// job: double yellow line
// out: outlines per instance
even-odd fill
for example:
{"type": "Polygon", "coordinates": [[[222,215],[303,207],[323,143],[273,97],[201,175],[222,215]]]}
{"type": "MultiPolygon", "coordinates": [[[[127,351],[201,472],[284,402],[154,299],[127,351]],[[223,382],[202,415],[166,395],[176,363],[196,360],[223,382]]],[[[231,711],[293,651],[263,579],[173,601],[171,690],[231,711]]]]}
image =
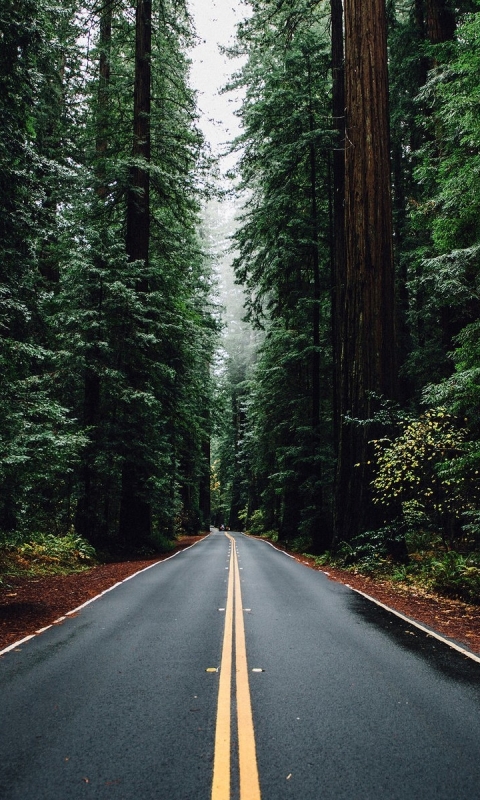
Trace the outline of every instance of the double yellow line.
{"type": "Polygon", "coordinates": [[[231,760],[231,725],[233,637],[235,627],[236,695],[238,735],[238,752],[240,787],[240,800],[261,800],[248,674],[242,599],[236,544],[234,538],[226,533],[231,543],[225,623],[220,671],[216,727],[212,791],[211,800],[230,800],[231,760]]]}

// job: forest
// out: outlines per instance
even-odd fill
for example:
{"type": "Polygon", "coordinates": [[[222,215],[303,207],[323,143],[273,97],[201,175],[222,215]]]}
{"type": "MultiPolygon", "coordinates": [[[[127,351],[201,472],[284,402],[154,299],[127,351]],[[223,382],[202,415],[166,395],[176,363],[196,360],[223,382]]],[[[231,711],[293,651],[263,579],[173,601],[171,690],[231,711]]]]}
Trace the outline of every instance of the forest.
{"type": "Polygon", "coordinates": [[[83,554],[163,550],[182,532],[206,531],[211,523],[268,537],[298,551],[404,577],[420,572],[443,589],[470,600],[480,599],[480,3],[474,0],[249,0],[229,54],[240,63],[224,91],[240,91],[241,134],[229,145],[237,160],[225,189],[198,123],[197,98],[189,83],[190,55],[196,35],[187,4],[170,0],[3,0],[0,16],[0,99],[3,133],[0,142],[0,358],[3,394],[0,415],[0,549],[5,550],[62,541],[83,554]],[[239,212],[229,246],[237,285],[246,304],[234,326],[225,322],[205,206],[232,197],[239,212]]]}

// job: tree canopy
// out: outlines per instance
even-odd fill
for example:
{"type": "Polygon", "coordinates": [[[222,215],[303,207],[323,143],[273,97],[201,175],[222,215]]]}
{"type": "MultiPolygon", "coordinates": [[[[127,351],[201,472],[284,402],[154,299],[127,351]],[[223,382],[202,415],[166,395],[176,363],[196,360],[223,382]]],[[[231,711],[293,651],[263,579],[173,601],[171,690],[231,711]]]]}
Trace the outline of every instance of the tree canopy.
{"type": "Polygon", "coordinates": [[[319,551],[329,547],[339,552],[358,537],[382,544],[382,554],[403,559],[420,531],[446,548],[476,552],[478,423],[476,382],[478,377],[478,12],[476,3],[452,4],[445,1],[346,3],[344,27],[339,3],[288,3],[279,6],[265,0],[251,4],[251,16],[238,29],[237,50],[247,58],[233,85],[244,87],[245,97],[240,114],[244,129],[237,143],[244,205],[235,239],[238,253],[234,263],[238,281],[247,287],[247,317],[265,332],[256,357],[237,383],[232,367],[230,382],[233,407],[241,395],[241,426],[235,450],[241,498],[235,499],[234,517],[242,503],[245,526],[319,551]]]}
{"type": "Polygon", "coordinates": [[[381,542],[385,557],[407,559],[420,533],[446,550],[476,554],[479,544],[478,472],[480,456],[479,397],[479,96],[480,12],[474,0],[454,4],[446,0],[298,0],[249,2],[230,52],[244,59],[225,89],[241,91],[240,134],[230,147],[238,159],[232,169],[238,214],[230,248],[235,278],[245,297],[244,322],[228,320],[222,341],[210,240],[216,217],[204,209],[216,172],[199,128],[195,94],[189,86],[189,51],[196,38],[186,4],[166,0],[30,2],[5,0],[0,15],[0,104],[4,129],[0,147],[0,235],[2,282],[0,289],[0,358],[3,392],[0,422],[0,532],[6,543],[51,530],[63,536],[74,530],[99,548],[161,547],[180,530],[195,531],[215,522],[265,533],[314,552],[355,550],[357,541],[381,542]]]}
{"type": "Polygon", "coordinates": [[[193,38],[188,11],[180,4],[156,3],[147,16],[143,4],[107,3],[100,6],[65,2],[59,6],[22,2],[4,10],[1,72],[3,116],[7,133],[1,146],[3,284],[1,341],[5,402],[2,413],[2,532],[10,538],[44,528],[67,532],[72,525],[99,547],[161,544],[180,525],[192,530],[209,524],[205,490],[209,483],[208,443],[210,432],[211,379],[209,373],[217,326],[211,291],[211,267],[201,238],[199,213],[205,160],[203,140],[196,124],[195,98],[188,84],[187,49],[193,38]],[[148,525],[138,518],[138,508],[147,508],[148,525]],[[133,471],[135,480],[126,486],[133,471]]]}

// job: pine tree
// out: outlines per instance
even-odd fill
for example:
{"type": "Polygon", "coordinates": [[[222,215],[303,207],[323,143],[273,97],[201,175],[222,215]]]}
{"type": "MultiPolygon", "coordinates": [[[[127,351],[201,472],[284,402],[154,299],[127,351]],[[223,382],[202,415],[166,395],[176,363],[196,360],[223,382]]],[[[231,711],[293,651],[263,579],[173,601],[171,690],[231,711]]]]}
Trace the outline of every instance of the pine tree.
{"type": "Polygon", "coordinates": [[[0,347],[4,394],[1,424],[2,452],[0,529],[23,536],[31,530],[67,530],[71,522],[71,496],[74,465],[84,440],[70,416],[68,406],[58,386],[64,360],[58,349],[51,308],[58,284],[59,264],[63,254],[62,230],[67,210],[59,205],[76,184],[77,169],[74,146],[69,134],[73,120],[78,118],[71,98],[76,90],[80,55],[76,42],[79,32],[69,3],[54,8],[44,3],[5,3],[1,13],[2,45],[0,60],[0,101],[4,128],[0,148],[0,166],[2,277],[0,347]]]}
{"type": "MultiPolygon", "coordinates": [[[[150,234],[150,183],[149,172],[150,150],[151,66],[151,38],[152,10],[150,0],[137,0],[135,28],[135,69],[133,111],[133,130],[134,136],[130,184],[127,196],[126,249],[130,262],[141,262],[146,276],[149,264],[150,234]]],[[[148,495],[148,482],[150,471],[144,459],[129,453],[124,461],[122,471],[122,485],[120,507],[119,534],[122,541],[129,543],[148,541],[151,535],[151,507],[148,495]]],[[[145,381],[135,362],[130,362],[127,366],[129,382],[134,390],[140,392],[144,391],[145,381]]],[[[137,291],[149,293],[148,281],[146,277],[138,279],[137,291]]],[[[147,432],[140,429],[136,432],[142,439],[147,432]]]]}
{"type": "Polygon", "coordinates": [[[248,53],[248,61],[237,80],[246,87],[246,98],[241,113],[245,133],[240,137],[242,186],[250,191],[235,239],[240,253],[235,262],[237,279],[246,286],[248,318],[267,333],[250,385],[255,401],[247,404],[241,424],[241,445],[238,449],[238,460],[248,465],[239,484],[254,483],[254,492],[243,491],[243,499],[251,510],[264,515],[265,524],[277,526],[282,539],[293,539],[300,529],[319,548],[328,541],[329,531],[326,521],[328,504],[323,491],[329,480],[326,454],[331,443],[330,419],[326,411],[331,392],[329,327],[330,321],[330,208],[330,150],[333,138],[331,116],[329,85],[329,45],[326,28],[327,21],[320,12],[311,17],[309,7],[298,9],[289,4],[272,15],[270,6],[261,4],[240,31],[238,47],[248,53]],[[272,358],[284,367],[277,373],[279,381],[271,379],[272,358]],[[252,444],[256,438],[266,448],[263,457],[252,444]],[[261,508],[251,508],[253,496],[261,508]]]}

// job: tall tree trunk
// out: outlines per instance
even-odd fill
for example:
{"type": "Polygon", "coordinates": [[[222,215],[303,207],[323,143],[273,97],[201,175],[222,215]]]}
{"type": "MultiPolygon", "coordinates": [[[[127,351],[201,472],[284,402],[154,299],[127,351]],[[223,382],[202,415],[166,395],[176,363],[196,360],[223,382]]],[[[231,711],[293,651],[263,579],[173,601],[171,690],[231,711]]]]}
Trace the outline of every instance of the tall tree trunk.
{"type": "Polygon", "coordinates": [[[200,521],[202,530],[208,530],[211,523],[211,502],[210,479],[210,467],[211,453],[210,438],[205,438],[202,443],[203,469],[199,484],[199,499],[200,521]]]}
{"type": "Polygon", "coordinates": [[[389,142],[386,17],[384,0],[345,0],[345,81],[346,103],[345,206],[346,249],[344,302],[341,310],[340,401],[341,420],[336,488],[335,541],[348,539],[376,522],[370,494],[369,441],[372,435],[367,425],[347,423],[346,416],[362,420],[370,418],[378,407],[375,395],[393,398],[396,392],[394,278],[389,142]]]}
{"type": "Polygon", "coordinates": [[[332,82],[333,80],[332,106],[334,125],[337,134],[333,154],[333,208],[332,219],[333,225],[332,248],[332,325],[334,373],[333,377],[334,435],[335,448],[338,450],[340,423],[340,378],[341,344],[340,316],[343,305],[345,274],[345,238],[344,215],[345,180],[345,106],[343,20],[343,0],[331,0],[332,82]]]}
{"type": "Polygon", "coordinates": [[[448,0],[425,0],[425,15],[426,31],[427,37],[432,44],[436,44],[450,40],[454,37],[456,22],[455,15],[448,0]]]}
{"type": "MultiPolygon", "coordinates": [[[[313,295],[312,334],[313,349],[311,363],[312,378],[311,383],[311,426],[312,434],[310,448],[312,463],[317,463],[316,472],[316,480],[319,487],[315,497],[315,502],[318,518],[322,518],[324,502],[322,487],[322,478],[320,462],[318,456],[320,445],[320,397],[321,393],[320,378],[320,305],[321,293],[319,243],[319,229],[317,183],[317,156],[314,138],[315,124],[312,91],[312,79],[310,67],[308,62],[309,96],[309,131],[310,135],[309,156],[312,237],[313,295]]],[[[330,545],[328,526],[316,524],[312,530],[314,552],[323,551],[330,545]]],[[[307,474],[304,479],[309,480],[307,474]]]]}
{"type": "MultiPolygon", "coordinates": [[[[102,529],[102,515],[101,506],[103,494],[95,464],[95,458],[98,452],[98,438],[101,425],[101,384],[97,365],[94,363],[98,356],[98,346],[95,341],[91,344],[91,352],[87,356],[87,363],[85,368],[84,389],[83,425],[89,432],[90,441],[84,452],[81,473],[81,493],[76,512],[75,525],[80,534],[86,537],[95,544],[102,544],[107,532],[102,529]]],[[[98,214],[102,214],[103,207],[108,191],[105,163],[108,146],[110,64],[112,37],[113,0],[106,0],[100,11],[99,40],[99,48],[100,52],[96,120],[96,137],[95,160],[96,193],[98,201],[98,214]]],[[[92,307],[101,315],[103,302],[102,289],[94,278],[94,285],[90,287],[92,307]]]]}
{"type": "MultiPolygon", "coordinates": [[[[136,16],[135,71],[133,126],[134,130],[133,157],[136,163],[132,166],[127,202],[126,250],[130,261],[141,261],[147,267],[149,256],[150,221],[149,187],[150,133],[151,80],[151,0],[137,0],[136,16]]],[[[151,507],[148,497],[149,470],[141,454],[137,458],[130,452],[125,461],[122,472],[119,531],[120,539],[130,545],[140,544],[151,535],[151,507]]],[[[134,364],[130,364],[129,378],[133,389],[141,389],[145,378],[134,364]]],[[[144,277],[137,282],[137,292],[148,292],[148,280],[144,277]]]]}

